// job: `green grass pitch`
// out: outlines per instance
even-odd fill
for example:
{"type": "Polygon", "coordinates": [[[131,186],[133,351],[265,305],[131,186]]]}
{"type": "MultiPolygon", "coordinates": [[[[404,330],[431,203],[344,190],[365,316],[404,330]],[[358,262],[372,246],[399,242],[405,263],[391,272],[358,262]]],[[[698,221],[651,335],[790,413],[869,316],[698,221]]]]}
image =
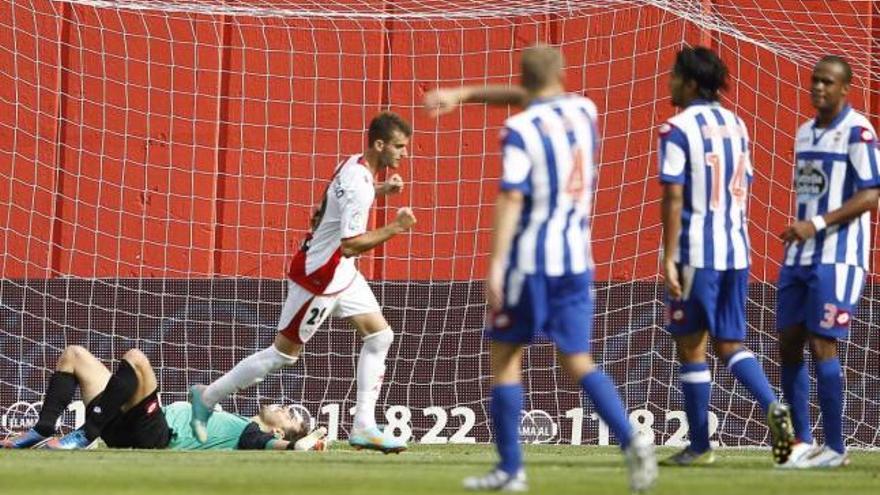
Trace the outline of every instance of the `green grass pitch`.
{"type": "MultiPolygon", "coordinates": [[[[493,447],[485,445],[415,446],[404,454],[387,456],[373,452],[356,452],[338,442],[331,451],[323,453],[273,452],[194,452],[99,450],[74,452],[24,451],[0,451],[0,494],[142,494],[161,495],[184,494],[276,494],[280,495],[327,494],[383,494],[404,495],[465,493],[459,488],[462,477],[486,472],[496,460],[493,447]]],[[[652,494],[757,495],[880,494],[880,452],[851,452],[852,465],[836,470],[791,472],[772,469],[768,451],[729,449],[720,451],[715,465],[697,468],[661,468],[660,479],[652,494]]],[[[625,466],[616,447],[556,446],[527,446],[525,456],[532,493],[553,495],[576,494],[627,494],[625,466]]],[[[659,449],[660,456],[672,453],[671,449],[659,449]]]]}

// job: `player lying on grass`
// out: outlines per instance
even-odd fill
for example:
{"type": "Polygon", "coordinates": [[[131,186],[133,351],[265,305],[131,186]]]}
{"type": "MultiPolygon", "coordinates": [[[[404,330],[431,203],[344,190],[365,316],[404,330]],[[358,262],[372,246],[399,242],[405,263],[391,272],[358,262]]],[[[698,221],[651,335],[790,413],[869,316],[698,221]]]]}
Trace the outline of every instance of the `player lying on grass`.
{"type": "Polygon", "coordinates": [[[159,407],[157,380],[150,362],[140,350],[133,349],[126,352],[114,374],[84,347],[74,345],[65,348],[50,379],[38,420],[34,427],[19,435],[0,442],[2,448],[26,448],[41,446],[45,448],[70,450],[87,448],[99,437],[111,448],[171,449],[180,450],[202,449],[285,450],[321,450],[326,446],[322,439],[326,429],[320,428],[307,435],[302,420],[292,416],[288,409],[278,406],[263,406],[257,416],[247,418],[224,412],[214,413],[207,425],[208,442],[198,442],[191,433],[190,424],[192,413],[190,403],[177,402],[165,407],[159,407]],[[81,389],[82,401],[87,404],[85,425],[62,437],[53,437],[59,417],[71,402],[77,386],[81,389]]]}

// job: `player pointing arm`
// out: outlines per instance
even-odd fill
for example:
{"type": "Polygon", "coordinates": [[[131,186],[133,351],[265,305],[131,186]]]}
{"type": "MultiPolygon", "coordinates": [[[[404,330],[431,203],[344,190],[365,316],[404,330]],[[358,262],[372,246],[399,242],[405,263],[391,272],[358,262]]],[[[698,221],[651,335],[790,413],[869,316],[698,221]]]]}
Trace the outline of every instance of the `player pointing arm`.
{"type": "Polygon", "coordinates": [[[425,104],[439,114],[447,111],[468,100],[527,106],[523,111],[507,119],[502,137],[503,171],[496,205],[491,250],[486,285],[487,303],[492,312],[488,326],[492,380],[490,408],[494,438],[501,461],[488,475],[464,479],[465,488],[475,490],[525,491],[527,484],[519,442],[519,416],[523,406],[521,372],[523,348],[540,328],[555,342],[562,366],[589,398],[620,443],[628,465],[631,487],[638,492],[651,486],[657,474],[652,445],[633,433],[621,400],[609,378],[597,367],[589,353],[593,312],[592,289],[593,265],[590,242],[590,219],[594,185],[597,110],[592,100],[564,92],[563,60],[560,51],[543,45],[525,49],[522,58],[522,79],[520,88],[492,87],[467,87],[430,93],[425,104]]]}

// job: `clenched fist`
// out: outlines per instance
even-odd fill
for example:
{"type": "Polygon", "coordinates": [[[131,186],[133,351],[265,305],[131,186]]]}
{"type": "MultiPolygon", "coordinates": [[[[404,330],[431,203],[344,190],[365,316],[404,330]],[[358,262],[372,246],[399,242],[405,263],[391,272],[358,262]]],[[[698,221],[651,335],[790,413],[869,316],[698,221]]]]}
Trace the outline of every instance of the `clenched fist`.
{"type": "Polygon", "coordinates": [[[396,220],[394,221],[405,231],[410,230],[416,223],[416,218],[413,213],[412,209],[408,207],[405,207],[398,209],[396,220]]]}
{"type": "Polygon", "coordinates": [[[424,104],[426,109],[430,115],[435,117],[449,112],[458,106],[463,100],[463,91],[458,88],[454,89],[436,89],[429,92],[425,95],[424,104]]]}
{"type": "Polygon", "coordinates": [[[389,195],[398,194],[403,191],[404,186],[404,182],[402,178],[399,174],[394,174],[388,178],[382,186],[382,194],[389,195]]]}

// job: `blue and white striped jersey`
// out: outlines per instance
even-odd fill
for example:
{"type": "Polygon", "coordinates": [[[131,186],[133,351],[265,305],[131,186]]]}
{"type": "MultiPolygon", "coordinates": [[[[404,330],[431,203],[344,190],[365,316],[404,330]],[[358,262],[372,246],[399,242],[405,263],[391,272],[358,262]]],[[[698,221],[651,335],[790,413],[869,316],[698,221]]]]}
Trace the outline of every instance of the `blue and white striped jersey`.
{"type": "MultiPolygon", "coordinates": [[[[799,128],[796,136],[794,184],[796,192],[797,220],[806,220],[839,208],[860,189],[880,187],[880,156],[876,134],[868,119],[852,109],[847,105],[826,130],[817,128],[815,120],[808,121],[799,128]]],[[[784,265],[845,264],[868,269],[871,243],[870,212],[866,212],[846,224],[830,226],[804,243],[793,243],[786,248],[784,265]]]]}
{"type": "Polygon", "coordinates": [[[525,202],[508,261],[508,268],[513,268],[524,274],[541,274],[549,276],[559,276],[583,273],[594,268],[591,251],[590,218],[592,205],[595,168],[594,158],[598,143],[596,106],[591,100],[577,95],[562,95],[557,97],[533,101],[524,111],[507,119],[502,135],[503,167],[502,190],[520,190],[525,196],[525,202]]]}
{"type": "Polygon", "coordinates": [[[749,150],[749,138],[743,120],[717,103],[697,99],[679,114],[671,118],[660,127],[659,159],[661,183],[683,184],[684,201],[682,211],[682,226],[674,258],[676,262],[695,267],[721,270],[749,268],[750,252],[747,219],[748,190],[754,175],[749,150]]]}

